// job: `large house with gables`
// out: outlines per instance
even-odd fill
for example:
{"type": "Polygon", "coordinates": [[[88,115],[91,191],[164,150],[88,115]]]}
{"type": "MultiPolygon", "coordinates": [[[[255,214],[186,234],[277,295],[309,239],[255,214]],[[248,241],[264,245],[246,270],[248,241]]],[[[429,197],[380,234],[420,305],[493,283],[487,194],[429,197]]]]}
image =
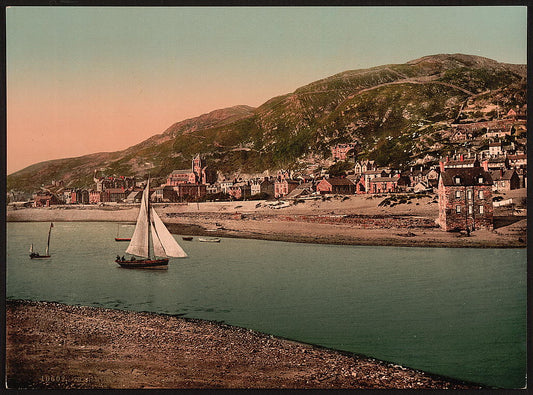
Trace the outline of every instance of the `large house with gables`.
{"type": "Polygon", "coordinates": [[[438,224],[446,231],[471,231],[482,228],[492,230],[493,226],[492,181],[491,175],[486,168],[479,167],[459,168],[449,168],[445,169],[441,161],[441,169],[438,186],[439,206],[439,213],[438,224]]]}

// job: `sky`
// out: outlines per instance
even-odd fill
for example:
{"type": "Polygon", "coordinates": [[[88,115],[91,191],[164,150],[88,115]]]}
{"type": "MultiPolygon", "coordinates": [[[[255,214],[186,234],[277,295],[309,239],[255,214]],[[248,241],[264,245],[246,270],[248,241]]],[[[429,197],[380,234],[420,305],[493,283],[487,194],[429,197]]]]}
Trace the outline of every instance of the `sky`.
{"type": "Polygon", "coordinates": [[[173,123],[218,109],[243,104],[256,107],[273,97],[292,92],[299,87],[340,72],[392,63],[403,63],[423,56],[442,53],[460,53],[483,56],[502,62],[525,64],[527,57],[527,7],[508,7],[25,7],[19,6],[6,9],[7,123],[7,174],[42,161],[125,149],[167,129],[173,123]]]}

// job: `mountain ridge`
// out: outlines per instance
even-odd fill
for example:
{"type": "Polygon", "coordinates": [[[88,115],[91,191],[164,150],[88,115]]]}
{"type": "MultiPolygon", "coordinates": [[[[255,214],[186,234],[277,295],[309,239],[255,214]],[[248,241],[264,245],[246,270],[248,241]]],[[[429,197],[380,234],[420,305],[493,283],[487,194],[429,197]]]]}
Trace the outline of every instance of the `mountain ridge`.
{"type": "MultiPolygon", "coordinates": [[[[312,156],[319,162],[327,157],[331,145],[354,141],[358,143],[358,154],[362,157],[375,157],[380,155],[380,150],[392,140],[395,148],[410,150],[413,145],[406,138],[422,127],[433,133],[434,126],[449,123],[457,118],[468,100],[473,98],[486,107],[496,101],[496,97],[508,107],[525,104],[525,81],[528,66],[502,63],[480,56],[459,54],[440,54],[426,56],[401,64],[391,64],[356,70],[347,70],[305,85],[292,92],[271,98],[256,108],[244,104],[216,110],[172,124],[162,132],[124,150],[42,162],[27,167],[8,176],[8,189],[28,190],[56,179],[63,179],[66,186],[79,186],[91,184],[94,168],[109,174],[131,175],[143,176],[149,172],[163,178],[174,169],[189,167],[192,156],[198,153],[205,155],[212,166],[223,172],[240,171],[252,172],[302,167],[312,156]]],[[[393,165],[405,165],[406,158],[398,158],[393,165]]],[[[413,156],[422,152],[408,152],[413,156]]]]}

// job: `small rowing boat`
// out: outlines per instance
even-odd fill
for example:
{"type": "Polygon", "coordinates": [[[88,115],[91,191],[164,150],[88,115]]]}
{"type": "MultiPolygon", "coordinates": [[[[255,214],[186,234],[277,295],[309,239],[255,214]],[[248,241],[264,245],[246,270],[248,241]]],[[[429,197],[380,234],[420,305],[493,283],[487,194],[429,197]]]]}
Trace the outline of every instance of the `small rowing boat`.
{"type": "Polygon", "coordinates": [[[213,242],[218,243],[222,240],[219,238],[199,238],[198,240],[201,242],[213,242]]]}

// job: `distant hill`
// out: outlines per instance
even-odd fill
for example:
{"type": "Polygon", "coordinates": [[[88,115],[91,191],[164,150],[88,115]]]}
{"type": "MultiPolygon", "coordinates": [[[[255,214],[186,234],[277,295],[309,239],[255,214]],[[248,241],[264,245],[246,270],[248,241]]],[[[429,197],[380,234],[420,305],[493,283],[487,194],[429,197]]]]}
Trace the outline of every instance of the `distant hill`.
{"type": "Polygon", "coordinates": [[[367,69],[346,71],[311,83],[288,94],[272,98],[257,108],[242,105],[215,111],[176,123],[163,132],[125,150],[36,163],[7,177],[8,190],[31,191],[54,180],[64,180],[67,187],[92,185],[92,176],[95,169],[102,170],[106,175],[143,176],[149,173],[155,177],[166,177],[173,169],[189,168],[191,157],[200,152],[214,168],[223,172],[239,171],[248,173],[285,168],[300,168],[311,162],[328,157],[330,145],[355,141],[359,143],[356,149],[358,157],[375,159],[381,164],[407,166],[412,160],[428,154],[429,146],[419,142],[434,141],[434,132],[457,119],[483,115],[492,116],[488,111],[496,106],[507,109],[526,104],[527,65],[506,64],[478,56],[458,54],[442,54],[423,57],[403,64],[390,64],[367,69]],[[477,114],[464,110],[468,100],[468,108],[476,108],[477,114]]]}

